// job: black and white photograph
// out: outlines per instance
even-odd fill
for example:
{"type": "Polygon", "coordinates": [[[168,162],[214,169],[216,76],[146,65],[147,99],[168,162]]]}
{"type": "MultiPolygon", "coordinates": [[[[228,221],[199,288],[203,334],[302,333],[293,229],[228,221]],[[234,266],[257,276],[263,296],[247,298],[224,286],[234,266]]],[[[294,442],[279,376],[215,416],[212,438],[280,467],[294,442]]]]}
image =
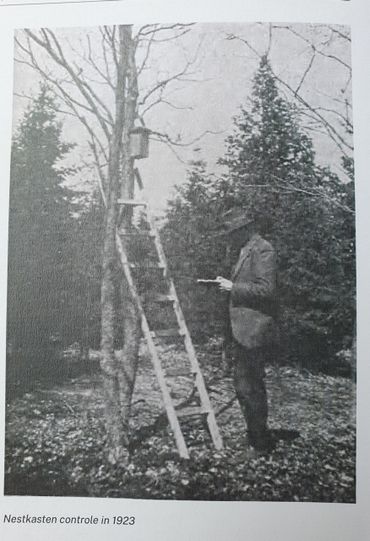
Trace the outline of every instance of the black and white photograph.
{"type": "Polygon", "coordinates": [[[280,22],[190,22],[76,27],[22,28],[14,32],[14,80],[9,212],[4,493],[8,496],[44,496],[215,501],[356,503],[356,289],[355,178],[352,107],[351,26],[332,24],[280,22]]]}

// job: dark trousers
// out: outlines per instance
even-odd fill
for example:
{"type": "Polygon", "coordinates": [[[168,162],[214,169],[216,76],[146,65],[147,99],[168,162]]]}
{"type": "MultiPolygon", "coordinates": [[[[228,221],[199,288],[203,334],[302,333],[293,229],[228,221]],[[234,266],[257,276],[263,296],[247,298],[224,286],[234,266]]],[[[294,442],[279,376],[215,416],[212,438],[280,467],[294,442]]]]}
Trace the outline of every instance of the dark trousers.
{"type": "Polygon", "coordinates": [[[237,397],[247,424],[248,432],[248,440],[249,444],[257,449],[262,450],[267,449],[269,442],[267,424],[268,409],[266,389],[264,380],[265,374],[265,348],[254,349],[250,350],[235,342],[233,347],[234,367],[234,381],[237,397]]]}

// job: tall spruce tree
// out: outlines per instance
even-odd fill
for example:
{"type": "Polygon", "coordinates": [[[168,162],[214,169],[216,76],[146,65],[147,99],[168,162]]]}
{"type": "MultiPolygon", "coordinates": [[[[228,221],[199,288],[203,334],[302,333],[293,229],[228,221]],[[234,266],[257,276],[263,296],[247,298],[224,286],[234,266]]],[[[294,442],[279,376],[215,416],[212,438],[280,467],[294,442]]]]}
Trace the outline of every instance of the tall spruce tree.
{"type": "Polygon", "coordinates": [[[323,363],[342,345],[343,338],[350,335],[353,322],[353,296],[354,280],[353,265],[344,265],[343,260],[348,256],[347,237],[349,232],[343,230],[343,209],[336,204],[344,187],[337,177],[329,171],[316,165],[312,140],[300,126],[299,115],[295,108],[280,95],[267,58],[263,58],[254,81],[251,107],[243,110],[235,120],[235,131],[227,140],[227,149],[225,158],[219,161],[227,167],[231,191],[235,204],[240,204],[252,216],[257,214],[272,222],[271,235],[279,255],[282,336],[285,338],[286,351],[296,360],[305,364],[323,363]]]}
{"type": "Polygon", "coordinates": [[[10,367],[15,358],[22,358],[21,366],[34,377],[37,373],[46,369],[53,351],[53,342],[70,340],[74,324],[73,305],[76,301],[71,299],[71,287],[73,280],[75,226],[72,217],[72,201],[75,193],[63,185],[71,170],[61,165],[61,161],[74,146],[62,140],[62,124],[56,119],[55,102],[44,85],[39,94],[27,109],[15,134],[12,147],[10,190],[8,281],[8,342],[14,355],[9,359],[10,367]]]}

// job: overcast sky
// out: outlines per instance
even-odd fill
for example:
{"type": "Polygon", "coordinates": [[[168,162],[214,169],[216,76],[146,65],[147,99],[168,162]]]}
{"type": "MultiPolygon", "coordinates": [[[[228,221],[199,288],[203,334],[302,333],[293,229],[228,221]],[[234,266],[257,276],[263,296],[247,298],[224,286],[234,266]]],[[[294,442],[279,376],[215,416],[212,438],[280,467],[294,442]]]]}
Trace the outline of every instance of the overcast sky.
{"type": "MultiPolygon", "coordinates": [[[[156,210],[162,210],[171,194],[174,185],[183,182],[186,177],[186,163],[193,158],[202,158],[209,164],[210,170],[215,170],[217,159],[224,153],[224,139],[233,128],[233,119],[241,105],[247,105],[251,92],[252,80],[258,66],[258,58],[242,41],[226,39],[232,34],[247,40],[261,54],[269,48],[269,57],[274,71],[292,86],[297,87],[311,60],[312,48],[308,42],[313,43],[335,59],[317,54],[301,89],[302,94],[314,107],[321,107],[330,120],[337,122],[336,116],[326,111],[332,109],[344,113],[341,103],[345,97],[351,102],[351,87],[348,83],[348,68],[343,64],[350,64],[350,43],[324,26],[300,24],[291,26],[293,30],[303,36],[307,41],[284,29],[273,29],[270,40],[270,30],[267,24],[237,24],[196,24],[188,33],[177,40],[158,43],[152,50],[147,69],[143,71],[140,81],[141,95],[157,81],[181,70],[187,60],[195,60],[185,81],[173,81],[164,95],[166,103],[151,108],[145,116],[146,125],[153,130],[167,133],[182,143],[192,141],[205,132],[212,132],[188,147],[175,147],[175,152],[163,144],[151,141],[149,158],[138,162],[146,187],[149,199],[156,210]]],[[[14,127],[18,123],[27,103],[19,94],[30,96],[38,92],[38,76],[23,64],[15,63],[14,97],[14,127]]],[[[96,40],[96,55],[99,47],[96,30],[78,28],[55,31],[66,47],[72,46],[76,52],[70,52],[70,60],[77,65],[87,32],[96,40]]],[[[340,154],[328,137],[312,132],[319,162],[332,168],[335,172],[340,172],[340,154]]],[[[79,144],[70,159],[78,163],[82,160],[88,160],[85,135],[79,124],[68,116],[64,116],[64,138],[79,144]]],[[[113,105],[113,94],[97,85],[99,91],[109,105],[113,105]]],[[[55,66],[34,49],[49,70],[55,70],[55,66]]],[[[90,179],[90,173],[84,172],[82,180],[90,179]]]]}

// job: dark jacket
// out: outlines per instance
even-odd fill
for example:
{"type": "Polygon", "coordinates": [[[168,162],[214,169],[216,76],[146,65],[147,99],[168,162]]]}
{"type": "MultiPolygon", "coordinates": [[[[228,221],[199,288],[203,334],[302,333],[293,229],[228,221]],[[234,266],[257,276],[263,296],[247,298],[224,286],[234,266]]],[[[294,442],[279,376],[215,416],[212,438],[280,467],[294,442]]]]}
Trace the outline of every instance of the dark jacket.
{"type": "Polygon", "coordinates": [[[271,345],[276,335],[276,328],[275,323],[277,306],[276,293],[276,254],[271,244],[256,233],[242,249],[238,261],[233,270],[231,278],[233,285],[230,295],[230,319],[233,336],[235,340],[248,349],[271,345]]]}

